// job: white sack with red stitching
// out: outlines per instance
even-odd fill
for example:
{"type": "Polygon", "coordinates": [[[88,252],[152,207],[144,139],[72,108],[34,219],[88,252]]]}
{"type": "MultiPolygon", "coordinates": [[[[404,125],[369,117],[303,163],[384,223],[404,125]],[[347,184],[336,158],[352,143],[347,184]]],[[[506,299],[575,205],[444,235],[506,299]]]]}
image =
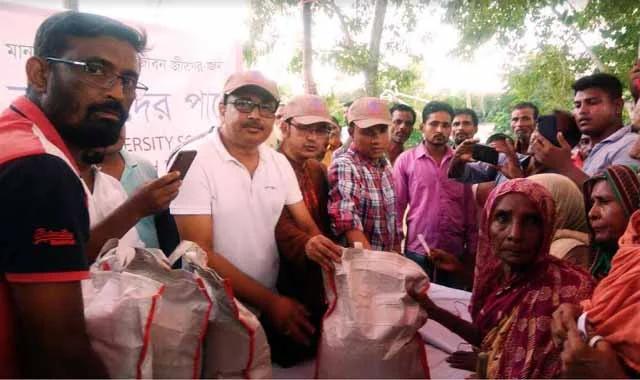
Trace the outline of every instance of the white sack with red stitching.
{"type": "Polygon", "coordinates": [[[413,289],[418,292],[427,290],[429,285],[428,277],[416,263],[396,253],[350,248],[343,250],[342,263],[336,265],[335,275],[324,272],[325,289],[329,307],[323,321],[320,344],[317,358],[316,377],[321,378],[430,378],[424,344],[418,330],[427,320],[427,314],[408,293],[406,289],[413,289]]]}
{"type": "Polygon", "coordinates": [[[150,348],[150,327],[157,310],[158,301],[164,288],[162,284],[154,280],[129,273],[101,272],[92,271],[90,279],[82,281],[82,289],[87,330],[92,347],[105,365],[110,378],[153,378],[153,354],[150,348]]]}
{"type": "Polygon", "coordinates": [[[201,280],[189,272],[182,270],[172,270],[164,254],[159,250],[135,248],[120,246],[113,247],[113,243],[108,244],[92,267],[92,271],[105,270],[133,274],[154,280],[165,286],[160,297],[155,315],[151,322],[150,335],[151,349],[153,357],[153,378],[200,378],[202,371],[203,343],[213,305],[201,280]]]}
{"type": "Polygon", "coordinates": [[[215,304],[214,312],[210,315],[210,322],[204,343],[203,372],[203,378],[229,378],[268,379],[272,378],[272,371],[270,350],[264,330],[256,316],[234,297],[230,283],[222,278],[214,271],[206,267],[206,253],[194,243],[187,241],[183,241],[169,258],[170,262],[176,261],[178,257],[183,257],[183,267],[187,270],[191,271],[201,278],[209,295],[215,304]]]}

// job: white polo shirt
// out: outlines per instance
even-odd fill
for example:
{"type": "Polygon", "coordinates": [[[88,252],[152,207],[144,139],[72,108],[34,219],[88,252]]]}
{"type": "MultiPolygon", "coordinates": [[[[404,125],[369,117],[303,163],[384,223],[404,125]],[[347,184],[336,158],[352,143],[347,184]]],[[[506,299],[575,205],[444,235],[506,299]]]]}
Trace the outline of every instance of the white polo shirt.
{"type": "Polygon", "coordinates": [[[196,157],[185,177],[178,196],[171,205],[171,213],[177,215],[212,215],[213,227],[214,251],[222,255],[243,272],[270,289],[274,289],[279,267],[279,258],[275,238],[275,227],[285,205],[291,205],[302,201],[302,195],[294,172],[285,156],[263,144],[259,148],[259,163],[252,178],[246,167],[228,153],[221,141],[218,127],[212,133],[201,140],[196,157]]]}

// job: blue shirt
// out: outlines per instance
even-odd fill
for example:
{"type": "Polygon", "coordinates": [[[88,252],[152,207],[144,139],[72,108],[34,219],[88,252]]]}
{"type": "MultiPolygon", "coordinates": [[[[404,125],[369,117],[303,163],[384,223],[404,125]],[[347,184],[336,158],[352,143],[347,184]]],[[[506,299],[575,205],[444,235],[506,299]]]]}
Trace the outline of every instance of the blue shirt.
{"type": "MultiPolygon", "coordinates": [[[[120,153],[124,161],[125,165],[120,181],[128,195],[130,196],[141,186],[148,182],[158,178],[157,172],[154,166],[148,161],[132,154],[123,149],[120,153]]],[[[140,238],[148,248],[161,248],[158,238],[154,217],[152,214],[142,219],[135,226],[140,238]]]]}
{"type": "Polygon", "coordinates": [[[620,129],[602,141],[595,145],[590,153],[584,162],[582,170],[589,176],[593,176],[608,167],[615,164],[622,165],[640,165],[640,161],[630,157],[629,153],[638,135],[632,132],[630,125],[620,129]]]}

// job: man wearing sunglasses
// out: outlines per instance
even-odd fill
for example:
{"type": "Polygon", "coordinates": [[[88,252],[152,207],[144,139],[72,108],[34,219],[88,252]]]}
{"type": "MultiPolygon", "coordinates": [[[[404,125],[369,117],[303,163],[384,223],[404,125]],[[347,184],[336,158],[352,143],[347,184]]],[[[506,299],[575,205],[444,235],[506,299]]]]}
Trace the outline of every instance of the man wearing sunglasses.
{"type": "Polygon", "coordinates": [[[301,343],[308,344],[315,329],[308,319],[308,313],[302,305],[290,298],[277,294],[275,290],[279,259],[275,236],[276,223],[285,207],[300,228],[311,236],[322,235],[306,208],[292,167],[284,156],[263,144],[271,134],[279,101],[276,83],[254,70],[232,74],[223,87],[223,102],[219,105],[221,127],[216,129],[201,142],[197,155],[183,182],[180,192],[171,207],[182,238],[198,243],[209,255],[209,266],[230,280],[236,295],[273,324],[277,330],[301,343]]]}
{"type": "Polygon", "coordinates": [[[88,197],[79,178],[78,163],[83,151],[110,145],[116,142],[138,89],[147,88],[137,81],[140,71],[139,55],[145,50],[147,36],[119,22],[102,16],[76,12],[62,12],[48,18],[39,26],[34,43],[34,54],[26,63],[27,95],[17,98],[0,116],[0,200],[4,214],[0,222],[0,368],[0,378],[36,377],[41,378],[94,378],[107,376],[106,370],[91,348],[86,329],[80,280],[88,278],[87,247],[89,228],[88,197]]]}

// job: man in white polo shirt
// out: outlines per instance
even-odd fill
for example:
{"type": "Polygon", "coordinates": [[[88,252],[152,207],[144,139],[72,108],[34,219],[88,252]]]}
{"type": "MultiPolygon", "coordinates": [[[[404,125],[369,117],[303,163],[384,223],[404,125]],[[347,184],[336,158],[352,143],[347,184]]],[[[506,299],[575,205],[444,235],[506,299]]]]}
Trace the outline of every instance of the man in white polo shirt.
{"type": "Polygon", "coordinates": [[[219,106],[221,125],[200,142],[197,155],[183,182],[180,192],[171,207],[182,239],[194,241],[209,252],[209,265],[224,277],[230,279],[235,293],[241,299],[264,314],[280,331],[302,343],[307,343],[315,328],[308,321],[306,309],[297,302],[274,292],[279,265],[279,258],[275,238],[275,227],[285,206],[299,226],[314,237],[307,247],[307,253],[312,256],[314,250],[322,250],[328,240],[316,226],[304,204],[294,171],[285,157],[263,144],[271,133],[279,101],[276,83],[266,78],[259,72],[249,71],[232,74],[223,88],[223,101],[219,106]]]}

